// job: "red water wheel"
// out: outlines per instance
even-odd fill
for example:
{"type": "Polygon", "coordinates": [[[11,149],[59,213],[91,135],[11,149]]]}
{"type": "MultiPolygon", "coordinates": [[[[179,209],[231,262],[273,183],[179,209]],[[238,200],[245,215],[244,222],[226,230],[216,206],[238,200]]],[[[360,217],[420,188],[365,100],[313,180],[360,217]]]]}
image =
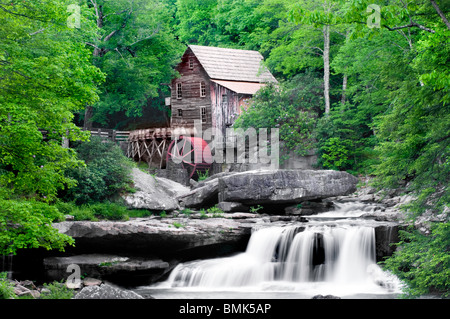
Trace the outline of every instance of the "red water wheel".
{"type": "Polygon", "coordinates": [[[198,177],[199,172],[204,174],[211,168],[212,160],[211,150],[207,142],[201,138],[195,137],[181,136],[177,139],[173,140],[169,146],[167,153],[167,164],[169,165],[173,164],[178,165],[187,170],[190,178],[198,177]]]}

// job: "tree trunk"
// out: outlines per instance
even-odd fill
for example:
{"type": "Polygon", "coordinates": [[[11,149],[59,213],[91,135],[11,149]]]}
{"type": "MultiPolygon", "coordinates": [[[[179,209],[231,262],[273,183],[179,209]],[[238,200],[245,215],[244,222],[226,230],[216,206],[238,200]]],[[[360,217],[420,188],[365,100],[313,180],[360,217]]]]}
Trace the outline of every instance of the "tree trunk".
{"type": "Polygon", "coordinates": [[[436,11],[448,28],[450,31],[450,23],[444,14],[440,9],[438,5],[436,4],[435,0],[430,0],[430,1],[432,5],[436,11]]]}
{"type": "MultiPolygon", "coordinates": [[[[93,115],[93,106],[89,105],[85,107],[85,112],[83,128],[87,130],[91,130],[93,127],[92,119],[93,115]]],[[[91,0],[91,2],[94,7],[97,25],[98,28],[103,28],[103,10],[102,6],[97,4],[97,1],[93,0],[91,0]]],[[[94,48],[93,55],[94,59],[102,55],[101,49],[96,46],[94,48]]]]}
{"type": "Polygon", "coordinates": [[[343,78],[342,92],[341,103],[344,104],[346,103],[346,92],[347,88],[348,76],[346,72],[345,71],[343,78]]]}
{"type": "Polygon", "coordinates": [[[92,119],[93,115],[93,107],[91,106],[86,106],[85,111],[84,123],[83,128],[86,130],[91,130],[93,127],[92,119]]]}
{"type": "Polygon", "coordinates": [[[324,59],[324,88],[325,108],[325,114],[329,114],[330,112],[330,26],[326,24],[323,28],[324,40],[323,61],[324,59]]]}

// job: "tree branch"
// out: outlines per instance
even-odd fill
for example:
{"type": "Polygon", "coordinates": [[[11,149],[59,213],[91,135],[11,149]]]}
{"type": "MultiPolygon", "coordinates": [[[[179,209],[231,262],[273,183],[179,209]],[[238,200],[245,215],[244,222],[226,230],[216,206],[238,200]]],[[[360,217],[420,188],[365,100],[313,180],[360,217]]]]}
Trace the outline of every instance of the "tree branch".
{"type": "Polygon", "coordinates": [[[420,24],[411,20],[410,24],[396,27],[390,27],[386,25],[382,25],[390,31],[393,31],[402,29],[406,28],[415,27],[421,28],[420,29],[431,33],[435,33],[435,31],[420,24]]]}
{"type": "Polygon", "coordinates": [[[106,42],[112,37],[119,31],[125,27],[127,23],[128,19],[129,16],[130,17],[133,11],[131,8],[128,13],[128,17],[125,18],[124,17],[124,21],[120,27],[116,30],[112,31],[109,35],[105,37],[103,41],[106,42]]]}
{"type": "Polygon", "coordinates": [[[435,0],[430,0],[430,1],[432,5],[436,11],[448,28],[450,31],[450,23],[444,14],[440,9],[438,5],[436,4],[435,0]]]}
{"type": "Polygon", "coordinates": [[[85,44],[91,46],[96,49],[101,49],[95,45],[96,44],[89,43],[87,43],[85,44]]]}
{"type": "Polygon", "coordinates": [[[152,34],[144,38],[137,41],[136,41],[130,45],[129,46],[131,47],[141,42],[149,39],[155,36],[160,30],[160,25],[158,25],[156,29],[152,32],[152,34]]]}
{"type": "Polygon", "coordinates": [[[0,9],[1,9],[6,12],[13,15],[18,16],[24,17],[31,20],[35,20],[43,22],[50,22],[38,17],[33,17],[18,13],[13,12],[5,8],[4,6],[0,4],[0,9]]]}
{"type": "Polygon", "coordinates": [[[29,36],[33,36],[37,34],[41,33],[46,30],[45,29],[44,27],[43,29],[41,29],[35,32],[29,34],[29,36]]]}

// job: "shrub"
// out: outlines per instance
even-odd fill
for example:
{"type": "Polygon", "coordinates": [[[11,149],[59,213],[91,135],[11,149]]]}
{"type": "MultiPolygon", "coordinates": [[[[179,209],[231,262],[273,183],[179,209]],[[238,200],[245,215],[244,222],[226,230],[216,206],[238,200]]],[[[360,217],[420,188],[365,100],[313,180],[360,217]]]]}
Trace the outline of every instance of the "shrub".
{"type": "Polygon", "coordinates": [[[113,203],[109,202],[97,203],[81,205],[77,205],[73,202],[63,202],[59,201],[54,205],[63,215],[73,215],[76,221],[86,220],[91,221],[97,221],[101,219],[112,220],[127,220],[131,217],[147,217],[152,215],[152,212],[147,210],[128,210],[127,207],[119,203],[113,203]]]}
{"type": "Polygon", "coordinates": [[[346,169],[346,168],[350,167],[349,162],[349,145],[348,141],[344,141],[339,138],[333,137],[324,143],[321,148],[322,154],[323,167],[327,169],[342,170],[346,169]]]}
{"type": "Polygon", "coordinates": [[[200,171],[197,171],[198,177],[198,181],[202,181],[206,180],[209,176],[209,169],[207,169],[204,173],[200,171]]]}
{"type": "Polygon", "coordinates": [[[32,201],[10,200],[6,200],[0,199],[0,234],[0,255],[15,254],[18,249],[33,248],[59,249],[60,251],[64,251],[64,247],[68,244],[73,245],[75,241],[70,237],[60,233],[52,225],[52,223],[63,219],[63,215],[59,212],[57,208],[46,203],[32,201]]]}
{"type": "Polygon", "coordinates": [[[88,206],[92,211],[95,216],[96,217],[100,219],[115,220],[121,220],[128,219],[128,212],[126,207],[125,206],[113,203],[95,203],[97,204],[92,204],[88,206]]]}
{"type": "Polygon", "coordinates": [[[55,281],[53,283],[45,284],[44,283],[44,288],[48,289],[48,292],[42,292],[40,298],[43,299],[71,299],[75,296],[73,295],[75,294],[73,290],[65,286],[65,285],[66,284],[55,281]]]}
{"type": "Polygon", "coordinates": [[[432,292],[438,292],[444,297],[450,296],[450,223],[434,223],[431,234],[427,236],[422,234],[416,230],[404,231],[400,231],[401,241],[397,244],[398,248],[390,258],[383,262],[385,267],[407,283],[406,297],[415,297],[432,292]]]}
{"type": "Polygon", "coordinates": [[[66,201],[74,201],[78,204],[83,204],[95,202],[99,202],[115,198],[122,192],[131,190],[131,182],[130,173],[133,166],[132,161],[125,156],[119,146],[114,143],[93,137],[90,142],[81,143],[74,148],[78,154],[79,159],[83,160],[86,165],[68,169],[65,174],[77,181],[77,186],[71,188],[59,196],[66,201]]]}
{"type": "Polygon", "coordinates": [[[8,281],[6,272],[2,272],[1,274],[0,272],[0,299],[10,299],[15,297],[14,288],[14,286],[8,281]]]}
{"type": "Polygon", "coordinates": [[[217,206],[219,205],[215,205],[207,210],[208,213],[212,214],[212,217],[215,218],[219,218],[223,217],[224,211],[217,206]]]}

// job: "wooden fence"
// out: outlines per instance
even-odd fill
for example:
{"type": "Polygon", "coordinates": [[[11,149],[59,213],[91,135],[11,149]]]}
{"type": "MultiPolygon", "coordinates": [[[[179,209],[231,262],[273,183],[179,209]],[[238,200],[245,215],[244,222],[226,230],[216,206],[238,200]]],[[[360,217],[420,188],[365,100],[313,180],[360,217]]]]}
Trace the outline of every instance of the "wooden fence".
{"type": "Polygon", "coordinates": [[[92,129],[90,130],[91,136],[97,136],[103,139],[107,139],[112,141],[115,142],[127,142],[129,137],[130,133],[129,131],[121,131],[110,129],[92,129]]]}

